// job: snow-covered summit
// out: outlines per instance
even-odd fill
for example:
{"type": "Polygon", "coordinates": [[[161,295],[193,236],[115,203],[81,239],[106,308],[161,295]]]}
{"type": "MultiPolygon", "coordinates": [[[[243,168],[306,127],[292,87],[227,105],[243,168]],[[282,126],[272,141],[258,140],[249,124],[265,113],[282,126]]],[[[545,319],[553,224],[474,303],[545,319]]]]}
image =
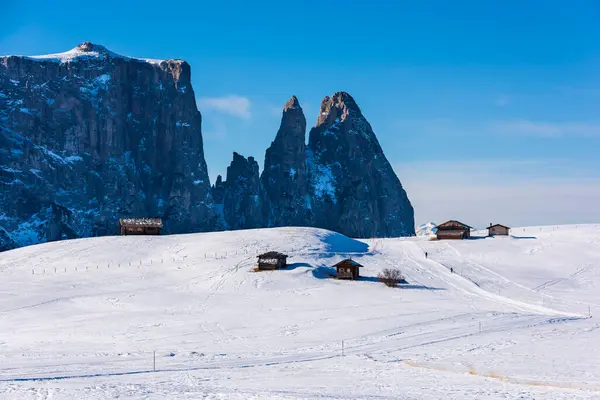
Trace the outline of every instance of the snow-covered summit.
{"type": "Polygon", "coordinates": [[[437,229],[437,224],[434,222],[429,221],[425,223],[418,226],[416,230],[416,235],[419,236],[430,236],[436,233],[437,229]]]}
{"type": "MultiPolygon", "coordinates": [[[[118,58],[128,60],[146,62],[157,65],[159,65],[166,60],[139,58],[125,56],[118,54],[109,50],[104,46],[86,41],[71,49],[65,52],[44,55],[30,56],[18,56],[26,59],[44,61],[51,61],[61,63],[75,62],[81,59],[113,59],[118,58]]],[[[172,60],[181,62],[183,60],[172,60]]]]}

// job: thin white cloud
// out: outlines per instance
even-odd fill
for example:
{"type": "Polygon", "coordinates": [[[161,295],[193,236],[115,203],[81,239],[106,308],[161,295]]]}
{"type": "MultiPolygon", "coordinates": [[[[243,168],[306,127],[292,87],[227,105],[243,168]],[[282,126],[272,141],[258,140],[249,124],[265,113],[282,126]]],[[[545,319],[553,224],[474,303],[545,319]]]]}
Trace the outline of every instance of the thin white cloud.
{"type": "Polygon", "coordinates": [[[433,136],[465,136],[486,134],[493,135],[534,136],[546,138],[575,137],[594,138],[600,137],[600,121],[583,121],[557,122],[537,121],[529,119],[518,119],[491,121],[478,121],[451,119],[429,118],[431,119],[408,120],[396,121],[394,127],[402,132],[408,132],[415,134],[433,136]]]}
{"type": "Polygon", "coordinates": [[[419,224],[429,221],[440,222],[451,219],[457,219],[476,227],[483,227],[490,223],[502,223],[517,226],[571,223],[600,223],[600,210],[597,206],[600,201],[600,174],[589,166],[577,165],[564,169],[570,160],[483,159],[474,161],[421,162],[398,164],[394,167],[415,209],[415,222],[419,224]]]}
{"type": "Polygon", "coordinates": [[[492,130],[497,133],[540,136],[543,137],[559,137],[568,136],[591,137],[596,137],[600,136],[600,123],[576,122],[553,123],[527,120],[526,118],[521,120],[516,120],[493,123],[491,126],[492,130]]]}
{"type": "Polygon", "coordinates": [[[227,95],[229,96],[217,97],[204,97],[198,98],[198,106],[201,111],[208,110],[212,110],[233,116],[244,119],[251,119],[251,101],[246,97],[235,95],[227,95]]]}

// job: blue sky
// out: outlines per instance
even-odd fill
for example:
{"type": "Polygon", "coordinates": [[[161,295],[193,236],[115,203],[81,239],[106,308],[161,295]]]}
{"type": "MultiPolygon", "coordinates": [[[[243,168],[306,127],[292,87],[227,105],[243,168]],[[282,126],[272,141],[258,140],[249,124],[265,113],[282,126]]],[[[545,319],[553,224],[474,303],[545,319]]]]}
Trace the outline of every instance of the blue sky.
{"type": "Polygon", "coordinates": [[[67,50],[86,40],[101,44],[118,53],[147,58],[183,58],[191,64],[194,87],[204,119],[203,128],[206,156],[212,181],[226,170],[233,151],[253,156],[262,164],[264,153],[278,129],[283,105],[292,94],[299,97],[310,127],[315,123],[321,98],[342,89],[352,94],[364,111],[416,208],[416,221],[459,219],[476,226],[498,221],[510,225],[600,222],[600,18],[600,4],[596,1],[499,1],[495,2],[455,1],[291,2],[181,1],[171,4],[155,1],[111,1],[93,2],[31,0],[27,2],[0,2],[0,54],[42,54],[67,50]]]}

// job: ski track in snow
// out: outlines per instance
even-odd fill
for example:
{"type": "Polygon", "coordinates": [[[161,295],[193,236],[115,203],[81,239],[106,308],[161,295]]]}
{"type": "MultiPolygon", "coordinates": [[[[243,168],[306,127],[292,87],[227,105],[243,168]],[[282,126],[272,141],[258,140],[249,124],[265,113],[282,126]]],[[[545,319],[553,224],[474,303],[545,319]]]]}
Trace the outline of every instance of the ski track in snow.
{"type": "Polygon", "coordinates": [[[184,398],[194,392],[199,398],[313,398],[441,398],[531,398],[596,398],[600,389],[600,370],[598,366],[600,327],[585,315],[600,281],[595,268],[600,252],[599,229],[591,226],[579,231],[567,226],[547,232],[528,227],[542,239],[528,241],[487,239],[459,242],[430,242],[422,238],[366,240],[369,248],[356,241],[313,228],[283,228],[219,233],[136,238],[97,238],[45,244],[0,254],[0,276],[7,285],[0,290],[0,323],[11,332],[0,339],[0,398],[81,399],[83,389],[90,399],[118,396],[130,398],[184,398]],[[361,282],[325,280],[319,270],[345,257],[352,257],[365,266],[361,282]],[[290,267],[282,271],[251,272],[256,254],[272,247],[288,253],[290,267]],[[392,290],[374,281],[379,269],[398,266],[410,284],[392,290]],[[584,244],[589,255],[578,265],[556,263],[555,252],[579,251],[584,244]],[[354,376],[359,371],[361,384],[318,391],[309,388],[354,376]],[[565,276],[534,284],[540,272],[565,276]],[[148,368],[152,350],[157,349],[157,369],[148,368]],[[182,375],[194,385],[178,386],[182,375]],[[579,292],[566,289],[565,283],[580,286],[579,292]],[[291,371],[310,378],[294,378],[285,371],[291,371]]]}

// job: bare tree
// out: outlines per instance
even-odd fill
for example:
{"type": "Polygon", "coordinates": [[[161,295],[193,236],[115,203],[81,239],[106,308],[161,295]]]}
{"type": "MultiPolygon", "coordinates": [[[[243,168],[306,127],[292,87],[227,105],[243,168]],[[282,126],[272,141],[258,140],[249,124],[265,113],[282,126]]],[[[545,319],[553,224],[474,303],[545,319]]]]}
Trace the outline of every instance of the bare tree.
{"type": "Polygon", "coordinates": [[[389,287],[395,287],[399,283],[405,280],[405,279],[400,270],[391,268],[384,269],[378,274],[377,279],[384,284],[389,287]]]}

